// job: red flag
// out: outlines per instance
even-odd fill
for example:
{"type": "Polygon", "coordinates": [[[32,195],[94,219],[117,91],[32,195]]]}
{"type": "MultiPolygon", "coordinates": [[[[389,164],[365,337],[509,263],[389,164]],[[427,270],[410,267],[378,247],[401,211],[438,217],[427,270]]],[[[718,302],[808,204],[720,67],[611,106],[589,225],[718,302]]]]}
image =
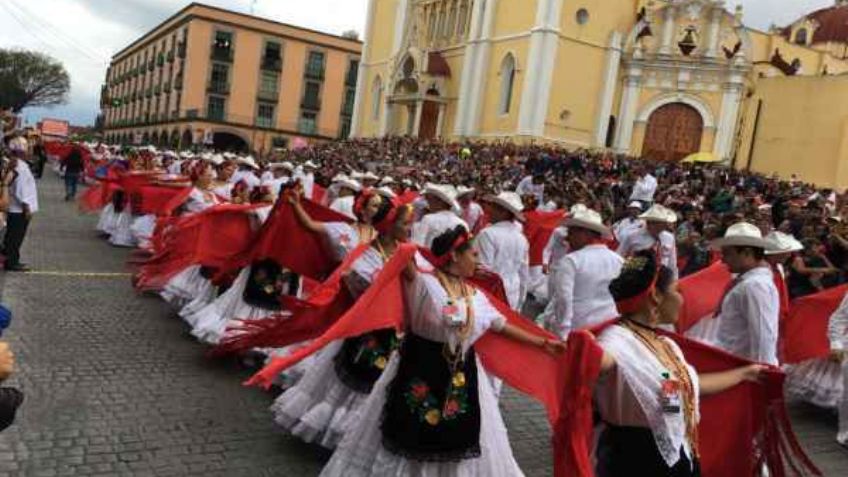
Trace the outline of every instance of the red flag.
{"type": "Polygon", "coordinates": [[[718,308],[723,297],[725,289],[731,281],[732,277],[726,266],[720,262],[716,262],[704,269],[680,280],[678,287],[684,299],[676,327],[677,332],[683,334],[700,321],[714,313],[718,308]]]}
{"type": "Polygon", "coordinates": [[[534,210],[535,211],[524,212],[525,219],[524,228],[524,233],[529,243],[530,248],[529,259],[529,266],[535,266],[544,265],[544,251],[555,229],[562,224],[567,215],[566,211],[562,210],[557,210],[549,212],[534,210]]]}
{"type": "Polygon", "coordinates": [[[788,317],[785,322],[783,339],[785,356],[785,362],[792,364],[815,358],[823,358],[828,356],[830,352],[830,345],[827,330],[830,317],[837,309],[848,291],[848,284],[837,287],[831,288],[815,294],[802,297],[795,300],[791,303],[788,317]]]}

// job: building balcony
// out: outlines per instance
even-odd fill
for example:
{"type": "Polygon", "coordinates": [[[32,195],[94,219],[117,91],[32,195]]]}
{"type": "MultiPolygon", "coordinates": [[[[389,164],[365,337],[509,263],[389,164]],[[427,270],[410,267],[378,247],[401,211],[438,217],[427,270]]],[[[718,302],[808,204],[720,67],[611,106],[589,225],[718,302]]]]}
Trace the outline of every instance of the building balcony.
{"type": "Polygon", "coordinates": [[[345,80],[345,84],[346,86],[355,87],[357,83],[358,73],[358,69],[351,69],[346,75],[345,80]]]}
{"type": "Polygon", "coordinates": [[[178,43],[177,52],[177,56],[179,56],[179,58],[184,59],[186,56],[186,43],[187,42],[183,41],[178,43]]]}
{"type": "Polygon", "coordinates": [[[178,73],[175,78],[173,86],[175,90],[180,90],[182,89],[183,81],[183,77],[182,73],[178,73]]]}
{"type": "Polygon", "coordinates": [[[157,97],[158,96],[161,94],[161,86],[157,85],[154,88],[154,93],[157,97]]]}
{"type": "Polygon", "coordinates": [[[207,110],[205,116],[206,119],[213,121],[224,121],[226,117],[225,111],[219,110],[207,110]]]}
{"type": "Polygon", "coordinates": [[[168,81],[164,83],[163,90],[165,94],[170,93],[171,89],[171,83],[172,82],[168,81]]]}
{"type": "Polygon", "coordinates": [[[154,70],[155,66],[155,62],[152,60],[150,60],[147,65],[147,69],[152,72],[154,70]]]}
{"type": "Polygon", "coordinates": [[[165,54],[160,52],[157,58],[157,66],[161,67],[162,66],[164,65],[165,61],[165,54]]]}
{"type": "Polygon", "coordinates": [[[213,81],[208,84],[207,88],[207,92],[215,94],[228,95],[229,93],[229,86],[228,82],[222,81],[213,81]]]}
{"type": "Polygon", "coordinates": [[[215,61],[228,62],[233,62],[233,53],[231,48],[221,48],[213,45],[211,49],[211,59],[215,61]]]}
{"type": "Polygon", "coordinates": [[[176,60],[175,59],[176,54],[174,49],[173,49],[168,53],[167,57],[167,61],[170,63],[172,63],[176,60]]]}
{"type": "Polygon", "coordinates": [[[152,88],[148,87],[145,92],[145,97],[147,98],[151,98],[152,96],[152,88]]]}
{"type": "Polygon", "coordinates": [[[263,128],[273,128],[275,124],[274,123],[274,119],[272,118],[261,117],[257,117],[255,121],[255,125],[258,127],[263,128]]]}
{"type": "Polygon", "coordinates": [[[323,81],[325,73],[324,68],[312,67],[307,67],[304,76],[309,79],[311,79],[323,81]]]}
{"type": "Polygon", "coordinates": [[[277,90],[271,91],[259,90],[257,97],[260,101],[271,102],[277,103],[279,96],[279,91],[277,90]]]}
{"type": "Polygon", "coordinates": [[[261,65],[261,69],[271,71],[275,71],[280,72],[282,69],[282,59],[279,57],[263,57],[261,65]]]}

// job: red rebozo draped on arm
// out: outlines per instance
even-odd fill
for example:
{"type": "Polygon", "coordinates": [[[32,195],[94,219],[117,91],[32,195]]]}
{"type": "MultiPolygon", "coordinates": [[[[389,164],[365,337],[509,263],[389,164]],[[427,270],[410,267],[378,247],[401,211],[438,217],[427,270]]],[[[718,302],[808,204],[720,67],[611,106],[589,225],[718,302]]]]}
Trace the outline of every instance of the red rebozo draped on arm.
{"type": "MultiPolygon", "coordinates": [[[[499,334],[489,332],[474,345],[488,371],[502,378],[510,385],[529,394],[544,404],[555,432],[554,447],[557,477],[588,477],[593,476],[589,454],[592,432],[591,392],[600,369],[601,350],[587,333],[574,333],[570,338],[568,351],[562,355],[554,357],[537,348],[518,344],[499,334]]],[[[365,293],[320,336],[307,345],[288,356],[275,359],[248,381],[247,385],[269,386],[280,372],[293,365],[335,340],[360,335],[370,331],[389,328],[403,331],[404,302],[402,273],[414,255],[417,248],[411,245],[403,245],[388,262],[365,293]]],[[[532,334],[551,339],[555,338],[512,310],[484,289],[478,288],[504,315],[508,322],[532,334]]]]}
{"type": "Polygon", "coordinates": [[[98,211],[107,205],[112,199],[112,195],[119,187],[118,181],[119,175],[119,168],[115,167],[111,167],[107,170],[105,178],[96,178],[97,184],[93,186],[88,187],[79,199],[78,205],[81,211],[89,213],[98,211]]]}
{"type": "Polygon", "coordinates": [[[137,190],[137,198],[138,202],[136,205],[139,215],[153,214],[159,216],[168,216],[187,200],[192,191],[192,187],[180,187],[156,185],[142,185],[137,190]]]}
{"type": "Polygon", "coordinates": [[[544,264],[544,251],[555,229],[560,225],[567,215],[566,211],[562,210],[557,210],[549,212],[533,210],[535,211],[524,212],[525,219],[524,229],[524,233],[530,245],[529,262],[529,266],[539,266],[544,264]]]}
{"type": "Polygon", "coordinates": [[[212,267],[219,267],[236,255],[242,254],[250,248],[255,232],[252,228],[250,212],[258,207],[253,205],[220,205],[196,214],[178,218],[161,234],[162,245],[157,254],[152,257],[141,267],[136,280],[136,288],[140,290],[159,290],[175,275],[190,266],[197,265],[212,267]]]}
{"type": "MultiPolygon", "coordinates": [[[[702,473],[704,477],[738,476],[742,477],[757,476],[763,464],[768,465],[771,477],[822,475],[797,443],[785,406],[783,394],[784,373],[778,368],[770,368],[766,373],[762,384],[744,383],[720,394],[703,398],[701,402],[701,418],[699,426],[702,473]]],[[[672,333],[665,333],[681,347],[687,360],[700,374],[724,371],[747,365],[752,362],[672,333]]]]}
{"type": "Polygon", "coordinates": [[[794,364],[811,359],[828,357],[830,350],[830,344],[827,331],[830,316],[836,311],[848,290],[848,285],[842,285],[815,294],[802,297],[795,300],[791,303],[788,317],[785,322],[783,339],[785,358],[784,363],[794,364]]]}
{"type": "Polygon", "coordinates": [[[725,265],[719,262],[713,264],[698,272],[681,279],[678,286],[680,292],[685,300],[675,327],[678,333],[684,333],[701,320],[713,314],[718,308],[726,288],[733,278],[725,265]]]}

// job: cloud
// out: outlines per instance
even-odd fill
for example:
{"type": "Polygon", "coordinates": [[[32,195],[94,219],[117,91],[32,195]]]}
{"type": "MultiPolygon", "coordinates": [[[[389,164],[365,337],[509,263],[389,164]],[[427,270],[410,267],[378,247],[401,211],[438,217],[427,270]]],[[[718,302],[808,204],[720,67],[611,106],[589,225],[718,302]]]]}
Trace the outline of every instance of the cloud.
{"type": "MultiPolygon", "coordinates": [[[[0,45],[8,48],[14,46],[43,51],[62,61],[71,75],[72,87],[68,105],[50,108],[25,110],[26,117],[33,123],[43,116],[66,118],[78,124],[92,124],[99,111],[99,93],[110,57],[152,28],[190,3],[190,0],[0,0],[0,45]],[[10,7],[16,12],[14,16],[7,11],[10,7]]],[[[358,31],[362,39],[368,0],[240,0],[203,0],[204,3],[249,14],[252,3],[256,14],[273,20],[337,34],[350,29],[358,31]]],[[[743,3],[745,24],[765,30],[772,24],[785,25],[806,13],[833,4],[833,0],[727,0],[729,10],[743,3]]]]}

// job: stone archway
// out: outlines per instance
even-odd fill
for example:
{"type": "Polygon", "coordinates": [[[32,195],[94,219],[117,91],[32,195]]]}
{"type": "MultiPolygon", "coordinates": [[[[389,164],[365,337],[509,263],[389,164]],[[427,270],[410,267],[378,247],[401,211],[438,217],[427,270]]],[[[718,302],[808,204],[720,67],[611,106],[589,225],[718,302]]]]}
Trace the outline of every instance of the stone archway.
{"type": "Polygon", "coordinates": [[[700,151],[701,142],[704,128],[704,122],[700,113],[690,105],[682,103],[669,103],[658,108],[652,112],[648,120],[642,151],[642,157],[658,161],[678,161],[693,153],[700,151]]]}
{"type": "Polygon", "coordinates": [[[249,149],[247,141],[234,133],[221,131],[219,132],[214,132],[213,137],[213,148],[220,151],[226,151],[242,153],[246,153],[249,149]]]}

